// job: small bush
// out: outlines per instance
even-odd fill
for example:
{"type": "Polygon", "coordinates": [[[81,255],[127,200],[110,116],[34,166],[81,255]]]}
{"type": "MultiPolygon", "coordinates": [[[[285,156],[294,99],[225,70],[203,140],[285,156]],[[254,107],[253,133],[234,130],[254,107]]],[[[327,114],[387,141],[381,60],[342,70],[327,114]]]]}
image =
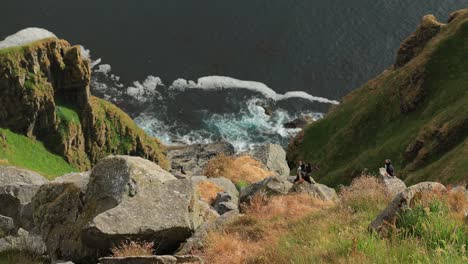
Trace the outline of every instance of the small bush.
{"type": "Polygon", "coordinates": [[[118,257],[139,256],[150,256],[154,255],[154,244],[153,242],[149,242],[141,241],[143,242],[127,241],[123,241],[117,246],[111,249],[112,253],[114,257],[118,257]]]}
{"type": "Polygon", "coordinates": [[[365,212],[363,211],[375,212],[383,209],[389,202],[391,198],[382,182],[380,182],[378,178],[368,175],[364,175],[354,179],[350,186],[342,188],[340,192],[341,206],[346,208],[350,208],[354,212],[365,212]]]}
{"type": "Polygon", "coordinates": [[[405,210],[397,219],[396,226],[398,229],[398,236],[402,239],[412,238],[412,237],[420,239],[425,242],[426,246],[431,249],[444,249],[451,246],[457,249],[462,250],[468,243],[468,227],[450,217],[450,209],[445,200],[435,197],[430,201],[424,200],[419,202],[410,209],[405,210]]]}
{"type": "Polygon", "coordinates": [[[223,177],[227,178],[231,180],[235,183],[252,183],[257,182],[266,178],[273,175],[273,173],[265,169],[262,163],[256,160],[249,156],[243,156],[237,157],[220,154],[208,162],[204,170],[204,174],[208,177],[223,177]]]}
{"type": "Polygon", "coordinates": [[[248,182],[242,181],[240,181],[235,184],[235,185],[238,191],[241,191],[241,189],[250,185],[248,182]]]}

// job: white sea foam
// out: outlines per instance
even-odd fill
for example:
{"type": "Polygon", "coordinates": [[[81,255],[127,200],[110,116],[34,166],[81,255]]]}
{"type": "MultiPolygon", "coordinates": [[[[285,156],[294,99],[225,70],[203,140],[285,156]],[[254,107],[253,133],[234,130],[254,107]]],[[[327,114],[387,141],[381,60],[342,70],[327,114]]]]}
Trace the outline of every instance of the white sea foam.
{"type": "Polygon", "coordinates": [[[257,92],[268,98],[278,101],[294,98],[300,98],[315,102],[334,104],[339,104],[339,102],[335,100],[331,100],[326,98],[314,96],[302,91],[293,91],[283,94],[279,94],[265,84],[260,82],[239,80],[234,78],[222,76],[206,76],[198,79],[196,83],[190,80],[180,79],[175,80],[170,88],[179,90],[194,89],[214,90],[231,89],[245,89],[257,92]]]}
{"type": "Polygon", "coordinates": [[[164,85],[162,81],[159,77],[149,76],[148,76],[146,80],[142,83],[141,83],[137,81],[133,83],[133,86],[128,87],[126,91],[126,93],[141,102],[147,102],[153,100],[155,96],[158,96],[158,100],[163,98],[159,98],[160,96],[159,91],[158,93],[157,88],[158,86],[162,86],[164,85]]]}
{"type": "Polygon", "coordinates": [[[18,46],[22,46],[42,39],[51,38],[57,38],[57,36],[51,32],[47,30],[39,28],[27,28],[7,37],[2,41],[0,41],[0,49],[18,46]]]}

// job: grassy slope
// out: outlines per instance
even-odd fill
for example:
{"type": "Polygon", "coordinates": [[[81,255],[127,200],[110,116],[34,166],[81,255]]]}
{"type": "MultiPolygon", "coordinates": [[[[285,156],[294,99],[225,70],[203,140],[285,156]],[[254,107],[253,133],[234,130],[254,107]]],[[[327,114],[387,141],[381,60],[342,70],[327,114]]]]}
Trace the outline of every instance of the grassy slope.
{"type": "Polygon", "coordinates": [[[339,203],[331,206],[310,197],[298,195],[278,196],[264,200],[260,196],[253,200],[250,206],[244,208],[244,214],[224,225],[222,230],[210,232],[202,254],[207,258],[207,262],[215,264],[254,263],[280,264],[285,263],[444,263],[466,263],[468,256],[465,248],[468,241],[468,226],[464,220],[464,193],[421,198],[396,221],[389,234],[381,236],[368,230],[368,225],[387,205],[393,197],[385,193],[385,187],[374,177],[361,177],[350,186],[341,190],[339,203]]]}
{"type": "Polygon", "coordinates": [[[68,164],[63,158],[48,151],[40,141],[36,141],[25,136],[14,133],[6,129],[0,128],[0,135],[6,136],[6,143],[2,140],[0,140],[0,165],[12,165],[25,168],[39,173],[49,178],[50,179],[56,176],[62,175],[70,172],[77,171],[77,169],[68,164]]]}
{"type": "MultiPolygon", "coordinates": [[[[427,45],[425,51],[406,66],[397,70],[388,70],[359,89],[344,98],[343,103],[322,120],[307,128],[304,133],[304,139],[296,153],[298,157],[318,163],[321,168],[317,175],[325,184],[349,183],[352,177],[358,174],[365,168],[376,171],[385,158],[391,158],[400,174],[406,176],[407,183],[430,179],[436,179],[446,183],[464,182],[468,179],[468,162],[465,157],[468,151],[466,138],[468,134],[466,130],[443,151],[434,151],[412,171],[401,171],[406,165],[403,154],[407,146],[419,135],[423,135],[436,128],[458,124],[468,119],[468,15],[463,21],[446,28],[427,45]],[[426,67],[424,101],[418,105],[416,110],[408,114],[400,114],[400,100],[404,99],[398,93],[398,88],[404,86],[420,67],[426,67]]],[[[426,142],[428,146],[434,142],[426,142]]]]}

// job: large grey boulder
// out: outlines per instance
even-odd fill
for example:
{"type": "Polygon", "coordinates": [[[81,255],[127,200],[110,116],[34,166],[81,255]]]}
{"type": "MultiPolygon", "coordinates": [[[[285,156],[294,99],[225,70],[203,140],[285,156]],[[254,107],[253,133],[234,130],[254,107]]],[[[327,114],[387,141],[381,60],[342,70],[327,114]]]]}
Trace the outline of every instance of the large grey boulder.
{"type": "Polygon", "coordinates": [[[257,147],[250,151],[249,154],[250,155],[265,165],[266,169],[273,172],[278,175],[286,177],[290,175],[290,169],[287,163],[286,158],[286,153],[284,149],[280,145],[268,143],[257,147]]]}
{"type": "Polygon", "coordinates": [[[38,255],[43,255],[46,251],[46,247],[40,236],[29,232],[21,228],[20,227],[17,234],[13,236],[8,236],[0,239],[0,252],[15,250],[21,251],[25,251],[34,253],[38,255]]]}
{"type": "Polygon", "coordinates": [[[316,184],[311,184],[307,182],[302,182],[304,183],[298,183],[294,184],[290,191],[292,193],[305,193],[313,197],[315,197],[324,201],[331,202],[338,202],[339,198],[334,189],[322,184],[314,183],[316,184]]]}
{"type": "Polygon", "coordinates": [[[34,172],[10,166],[0,166],[0,215],[12,218],[17,228],[21,227],[28,230],[32,228],[32,220],[31,199],[42,185],[48,183],[48,180],[42,176],[34,172]]]}
{"type": "Polygon", "coordinates": [[[240,203],[249,203],[252,197],[253,197],[257,194],[263,194],[269,196],[277,195],[288,194],[293,185],[292,183],[282,177],[278,176],[272,176],[243,188],[241,190],[239,200],[240,198],[240,203]]]}
{"type": "Polygon", "coordinates": [[[205,165],[207,164],[209,160],[220,154],[224,154],[228,156],[235,154],[235,150],[232,144],[228,142],[224,141],[208,144],[198,144],[183,146],[173,147],[168,149],[167,157],[171,162],[171,173],[178,174],[182,167],[187,175],[203,175],[205,165]]]}
{"type": "Polygon", "coordinates": [[[54,259],[63,259],[77,261],[107,255],[110,248],[124,240],[151,241],[155,242],[157,253],[171,253],[197,229],[205,220],[213,221],[218,216],[208,213],[206,206],[199,202],[194,183],[190,180],[179,180],[152,162],[137,157],[121,156],[110,156],[100,161],[91,172],[85,195],[82,192],[81,185],[71,181],[56,182],[43,186],[34,198],[34,218],[44,238],[50,256],[54,259]]]}
{"type": "Polygon", "coordinates": [[[414,198],[424,194],[428,194],[434,192],[445,192],[446,188],[442,184],[435,182],[423,182],[409,187],[405,190],[397,195],[381,214],[377,216],[375,220],[370,224],[369,228],[374,230],[379,231],[385,228],[385,223],[393,223],[397,216],[409,208],[414,202],[414,198]]]}

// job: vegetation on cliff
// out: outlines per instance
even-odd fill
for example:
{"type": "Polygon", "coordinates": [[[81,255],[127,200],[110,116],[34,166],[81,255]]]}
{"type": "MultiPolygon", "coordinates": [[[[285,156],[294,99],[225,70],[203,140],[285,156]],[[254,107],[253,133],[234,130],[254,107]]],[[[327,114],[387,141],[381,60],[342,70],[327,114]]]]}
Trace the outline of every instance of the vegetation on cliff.
{"type": "MultiPolygon", "coordinates": [[[[87,170],[100,159],[110,154],[125,154],[143,157],[159,164],[167,169],[168,163],[165,157],[166,150],[158,140],[149,136],[141,129],[135,125],[131,118],[118,108],[110,103],[91,96],[89,90],[91,74],[89,60],[81,55],[81,46],[71,46],[68,42],[53,38],[37,41],[25,46],[9,48],[0,50],[0,128],[8,129],[17,136],[25,135],[35,142],[42,142],[46,149],[51,152],[63,157],[76,170],[87,170]]],[[[14,158],[11,151],[1,150],[4,155],[4,159],[13,160],[15,165],[35,170],[34,166],[23,160],[14,158]]],[[[43,170],[39,171],[49,175],[55,175],[62,170],[43,170]]]]}
{"type": "Polygon", "coordinates": [[[0,128],[0,165],[11,165],[28,169],[39,173],[50,179],[57,176],[78,170],[65,161],[62,157],[52,153],[46,149],[43,143],[28,137],[14,133],[7,129],[0,128]]]}
{"type": "Polygon", "coordinates": [[[363,86],[343,98],[341,105],[335,108],[323,119],[306,128],[300,135],[291,142],[288,152],[288,160],[293,163],[301,159],[315,163],[319,168],[315,177],[326,184],[336,185],[350,182],[366,168],[372,171],[376,171],[385,158],[391,158],[397,170],[397,175],[410,184],[424,180],[435,180],[451,184],[467,182],[468,163],[466,159],[468,150],[468,10],[462,10],[452,14],[448,24],[441,24],[432,16],[424,16],[422,25],[401,45],[396,64],[363,86]]]}

